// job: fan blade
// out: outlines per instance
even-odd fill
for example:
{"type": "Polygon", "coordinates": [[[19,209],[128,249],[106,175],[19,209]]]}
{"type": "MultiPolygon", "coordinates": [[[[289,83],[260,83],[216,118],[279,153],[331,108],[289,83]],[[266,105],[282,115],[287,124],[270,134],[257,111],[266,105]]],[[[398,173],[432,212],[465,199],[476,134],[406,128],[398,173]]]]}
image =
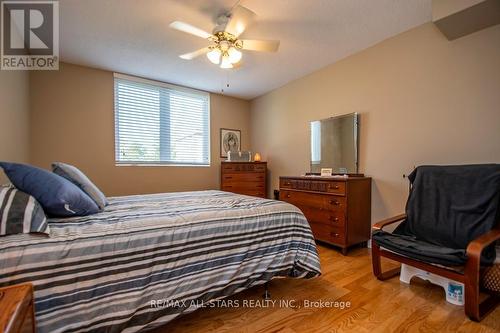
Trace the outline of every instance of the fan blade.
{"type": "Polygon", "coordinates": [[[195,27],[189,24],[179,21],[174,21],[168,26],[173,29],[193,35],[206,39],[207,39],[213,35],[201,29],[195,27]]]}
{"type": "Polygon", "coordinates": [[[256,14],[250,10],[245,7],[241,6],[237,6],[231,13],[231,17],[225,28],[225,31],[237,37],[242,34],[250,22],[253,21],[256,16],[256,14]]]}
{"type": "Polygon", "coordinates": [[[271,52],[275,52],[279,49],[280,41],[268,40],[240,40],[243,44],[242,48],[245,50],[260,51],[271,52]]]}
{"type": "Polygon", "coordinates": [[[201,49],[188,53],[180,55],[179,57],[186,60],[191,60],[195,58],[208,52],[210,48],[206,47],[201,49]]]}

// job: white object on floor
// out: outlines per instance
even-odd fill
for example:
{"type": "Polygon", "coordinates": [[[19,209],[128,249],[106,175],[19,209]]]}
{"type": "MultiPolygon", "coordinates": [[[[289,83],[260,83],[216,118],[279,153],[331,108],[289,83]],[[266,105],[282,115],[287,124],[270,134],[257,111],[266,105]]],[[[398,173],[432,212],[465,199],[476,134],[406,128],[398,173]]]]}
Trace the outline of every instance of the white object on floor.
{"type": "Polygon", "coordinates": [[[404,283],[409,284],[412,277],[416,276],[424,280],[426,280],[436,285],[438,285],[444,288],[446,295],[446,301],[453,304],[461,306],[465,305],[464,304],[464,284],[453,280],[448,279],[408,265],[402,264],[401,268],[400,281],[404,283]]]}

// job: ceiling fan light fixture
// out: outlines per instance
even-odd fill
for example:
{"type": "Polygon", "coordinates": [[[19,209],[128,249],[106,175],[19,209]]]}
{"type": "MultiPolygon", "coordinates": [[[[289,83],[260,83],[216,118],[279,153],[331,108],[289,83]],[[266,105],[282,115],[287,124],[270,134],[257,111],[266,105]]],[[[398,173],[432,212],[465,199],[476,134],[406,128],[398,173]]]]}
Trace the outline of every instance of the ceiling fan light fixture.
{"type": "Polygon", "coordinates": [[[213,48],[210,52],[207,53],[207,57],[211,62],[215,64],[219,64],[220,62],[221,55],[221,51],[217,48],[213,48]]]}
{"type": "Polygon", "coordinates": [[[229,69],[233,68],[233,66],[228,55],[224,54],[226,55],[223,55],[221,63],[220,68],[225,69],[229,69]]]}
{"type": "Polygon", "coordinates": [[[231,47],[228,51],[228,55],[230,62],[234,64],[239,62],[240,61],[242,57],[242,53],[237,49],[235,47],[231,47]]]}
{"type": "Polygon", "coordinates": [[[223,39],[219,41],[219,45],[220,49],[224,52],[229,51],[227,50],[231,47],[231,43],[228,40],[224,39],[223,39]]]}
{"type": "Polygon", "coordinates": [[[170,28],[205,39],[210,44],[196,51],[180,55],[181,59],[191,60],[204,54],[206,54],[210,62],[219,66],[224,69],[229,69],[238,67],[242,58],[242,51],[245,50],[269,52],[276,52],[279,47],[279,41],[275,40],[245,40],[239,39],[240,35],[255,18],[256,14],[249,9],[238,4],[239,0],[229,11],[224,13],[217,18],[217,26],[210,33],[182,21],[175,21],[170,24],[170,28]]]}

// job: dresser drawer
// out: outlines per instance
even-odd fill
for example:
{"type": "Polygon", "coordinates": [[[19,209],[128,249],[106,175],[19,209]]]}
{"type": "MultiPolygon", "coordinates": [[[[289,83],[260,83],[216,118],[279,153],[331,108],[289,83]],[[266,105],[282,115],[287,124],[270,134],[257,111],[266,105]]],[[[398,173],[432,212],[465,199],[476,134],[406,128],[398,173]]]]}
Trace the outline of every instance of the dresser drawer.
{"type": "Polygon", "coordinates": [[[234,162],[230,163],[223,163],[222,166],[222,172],[223,174],[228,173],[251,172],[265,172],[266,170],[266,164],[255,164],[239,163],[234,162]]]}
{"type": "Polygon", "coordinates": [[[223,174],[222,177],[223,184],[227,184],[245,182],[260,182],[262,183],[265,179],[265,173],[260,173],[254,172],[256,173],[245,173],[223,174]]]}
{"type": "Polygon", "coordinates": [[[345,212],[340,210],[341,211],[331,210],[322,210],[306,207],[299,207],[309,222],[316,223],[320,223],[335,227],[340,227],[345,228],[346,222],[345,216],[345,212]]]}
{"type": "Polygon", "coordinates": [[[297,206],[300,208],[303,207],[315,208],[320,210],[324,210],[345,211],[345,205],[346,201],[345,197],[339,196],[308,193],[296,191],[282,190],[280,193],[280,200],[288,202],[297,206]]]}
{"type": "Polygon", "coordinates": [[[329,193],[341,195],[345,195],[346,191],[346,183],[344,182],[328,182],[327,188],[327,192],[329,193]]]}
{"type": "Polygon", "coordinates": [[[226,191],[245,190],[264,190],[265,186],[262,182],[240,182],[238,183],[224,183],[222,186],[222,190],[226,191]]]}
{"type": "Polygon", "coordinates": [[[302,179],[280,178],[280,188],[299,190],[304,191],[321,192],[334,194],[339,195],[346,195],[346,183],[341,181],[330,181],[311,179],[302,179]]]}
{"type": "Polygon", "coordinates": [[[346,236],[345,229],[341,227],[334,227],[330,226],[320,223],[311,222],[310,225],[312,231],[315,239],[332,243],[342,246],[346,245],[346,236]]]}
{"type": "Polygon", "coordinates": [[[284,189],[282,188],[288,189],[292,189],[292,180],[288,179],[280,179],[280,186],[279,184],[280,189],[284,189]]]}

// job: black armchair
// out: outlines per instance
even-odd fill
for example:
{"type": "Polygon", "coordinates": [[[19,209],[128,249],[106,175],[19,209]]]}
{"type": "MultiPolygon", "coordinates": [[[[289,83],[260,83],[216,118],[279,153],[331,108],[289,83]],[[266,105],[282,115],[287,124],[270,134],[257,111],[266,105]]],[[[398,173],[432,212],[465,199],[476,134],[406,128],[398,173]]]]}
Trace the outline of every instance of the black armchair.
{"type": "Polygon", "coordinates": [[[373,226],[372,247],[372,262],[374,275],[382,281],[399,274],[399,268],[383,272],[381,268],[381,256],[413,266],[465,284],[465,312],[472,320],[479,321],[500,302],[499,294],[490,292],[484,300],[480,302],[480,292],[488,292],[480,289],[480,278],[484,267],[492,263],[495,257],[494,243],[500,239],[500,164],[452,166],[427,166],[419,167],[410,175],[411,189],[405,213],[379,222],[373,226]],[[383,231],[384,227],[401,221],[393,233],[383,231]]]}

